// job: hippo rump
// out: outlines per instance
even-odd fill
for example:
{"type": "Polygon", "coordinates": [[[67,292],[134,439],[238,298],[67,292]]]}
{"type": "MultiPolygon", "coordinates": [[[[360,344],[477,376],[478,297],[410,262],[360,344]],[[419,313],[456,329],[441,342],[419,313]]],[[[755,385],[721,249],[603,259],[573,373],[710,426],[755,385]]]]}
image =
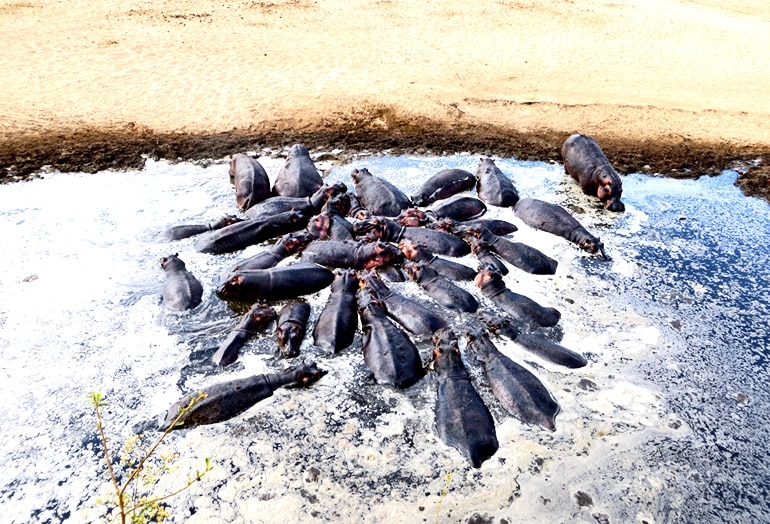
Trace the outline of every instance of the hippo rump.
{"type": "Polygon", "coordinates": [[[579,134],[574,134],[567,139],[562,146],[561,153],[564,164],[565,172],[579,183],[583,192],[588,195],[597,196],[604,204],[607,210],[619,212],[624,211],[625,207],[620,199],[622,194],[622,182],[620,177],[604,154],[596,141],[591,137],[579,134]]]}

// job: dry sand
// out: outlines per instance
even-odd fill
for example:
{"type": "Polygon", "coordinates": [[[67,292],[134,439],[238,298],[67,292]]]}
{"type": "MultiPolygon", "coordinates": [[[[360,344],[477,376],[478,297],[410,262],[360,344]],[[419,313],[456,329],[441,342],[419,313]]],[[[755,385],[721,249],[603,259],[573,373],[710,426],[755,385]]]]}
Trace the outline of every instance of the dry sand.
{"type": "Polygon", "coordinates": [[[620,171],[640,170],[672,176],[691,176],[737,166],[743,183],[755,194],[767,195],[770,158],[770,4],[764,0],[727,1],[717,0],[662,0],[590,2],[586,0],[452,1],[352,0],[178,1],[2,0],[0,12],[0,180],[24,177],[45,164],[67,171],[141,166],[141,154],[171,158],[219,157],[261,145],[284,145],[301,140],[312,148],[339,147],[349,151],[388,148],[423,152],[462,151],[558,160],[560,143],[574,131],[595,136],[620,171]]]}

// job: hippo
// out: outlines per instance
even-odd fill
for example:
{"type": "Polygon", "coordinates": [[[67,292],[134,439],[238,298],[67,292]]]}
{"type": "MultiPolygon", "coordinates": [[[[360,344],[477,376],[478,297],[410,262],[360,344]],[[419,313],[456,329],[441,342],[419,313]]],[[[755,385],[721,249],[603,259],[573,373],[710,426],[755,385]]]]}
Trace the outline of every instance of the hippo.
{"type": "Polygon", "coordinates": [[[426,248],[420,246],[409,240],[404,240],[399,243],[398,247],[407,259],[413,262],[421,262],[435,271],[444,277],[453,280],[473,280],[477,272],[471,268],[460,263],[441,258],[435,255],[426,248]]]}
{"type": "Polygon", "coordinates": [[[585,251],[592,254],[600,253],[603,260],[608,260],[604,250],[604,245],[598,238],[593,236],[565,209],[559,205],[532,198],[525,198],[519,200],[514,208],[515,215],[529,226],[564,238],[575,244],[585,251]]]}
{"type": "Polygon", "coordinates": [[[399,224],[406,227],[417,227],[424,226],[431,223],[432,219],[426,212],[414,207],[410,207],[403,211],[396,217],[393,220],[399,224]]]}
{"type": "Polygon", "coordinates": [[[202,300],[203,287],[199,281],[186,269],[186,265],[178,256],[178,254],[174,254],[160,259],[160,264],[165,273],[166,277],[162,293],[163,304],[170,309],[180,311],[194,308],[200,304],[202,300]]]}
{"type": "Polygon", "coordinates": [[[243,221],[245,219],[231,215],[227,215],[213,223],[205,224],[190,224],[174,226],[165,231],[164,236],[165,239],[171,241],[184,239],[193,236],[210,231],[217,230],[230,225],[243,221]]]}
{"type": "Polygon", "coordinates": [[[433,175],[427,180],[423,184],[411,198],[412,201],[415,206],[427,206],[439,200],[448,198],[458,193],[472,189],[476,183],[476,177],[471,173],[461,169],[444,169],[433,175]]]}
{"type": "Polygon", "coordinates": [[[212,254],[221,254],[240,250],[244,248],[273,238],[288,233],[304,228],[308,222],[308,217],[295,211],[288,211],[270,217],[266,217],[256,220],[246,220],[200,236],[193,245],[196,251],[212,254]]]}
{"type": "Polygon", "coordinates": [[[462,196],[438,202],[425,211],[427,214],[437,219],[447,218],[458,221],[464,221],[478,218],[486,212],[487,208],[484,202],[475,197],[465,196],[462,196]]]}
{"type": "Polygon", "coordinates": [[[318,190],[323,184],[323,180],[313,162],[306,147],[301,144],[294,144],[289,149],[286,161],[277,174],[272,191],[274,195],[289,197],[308,197],[318,190]]]}
{"type": "Polygon", "coordinates": [[[492,457],[499,447],[493,418],[489,410],[472,384],[470,376],[462,361],[456,335],[450,328],[438,330],[433,336],[435,347],[433,354],[433,367],[437,374],[436,429],[441,440],[448,446],[456,448],[474,468],[480,468],[483,462],[492,457]]]}
{"type": "Polygon", "coordinates": [[[466,312],[475,312],[479,306],[478,301],[467,291],[459,287],[440,275],[435,271],[424,264],[420,262],[408,262],[404,264],[404,269],[409,277],[419,285],[438,303],[446,308],[466,312]]]}
{"type": "Polygon", "coordinates": [[[319,240],[354,241],[353,229],[353,225],[343,217],[323,210],[321,213],[311,218],[307,227],[307,232],[314,238],[319,240]]]}
{"type": "Polygon", "coordinates": [[[275,196],[268,198],[246,211],[246,216],[253,219],[258,219],[289,211],[296,211],[302,213],[307,216],[311,216],[320,212],[327,201],[331,198],[338,195],[346,193],[348,187],[341,183],[337,183],[332,185],[324,185],[320,187],[310,195],[303,197],[275,196]]]}
{"type": "Polygon", "coordinates": [[[347,216],[355,220],[364,220],[372,217],[372,213],[368,209],[364,207],[359,198],[354,194],[349,194],[350,202],[350,208],[348,212],[347,216]]]}
{"type": "Polygon", "coordinates": [[[301,261],[292,265],[282,266],[261,270],[260,269],[239,271],[229,277],[215,292],[221,300],[252,303],[260,300],[277,301],[314,293],[330,285],[334,278],[333,273],[324,267],[314,264],[301,261]]]}
{"type": "Polygon", "coordinates": [[[515,205],[519,198],[518,194],[512,182],[495,164],[493,159],[487,158],[480,158],[476,174],[477,180],[477,193],[480,199],[487,204],[502,207],[507,207],[515,205]]]}
{"type": "Polygon", "coordinates": [[[230,163],[229,176],[231,184],[234,186],[236,197],[236,205],[241,211],[245,211],[254,205],[270,196],[270,184],[268,176],[261,164],[256,160],[244,154],[239,153],[232,156],[230,163]]]}
{"type": "Polygon", "coordinates": [[[366,168],[354,170],[351,176],[356,195],[362,206],[375,215],[394,217],[399,215],[401,211],[410,207],[411,203],[408,197],[399,189],[385,180],[371,174],[366,168]]]}
{"type": "Polygon", "coordinates": [[[276,331],[276,337],[277,343],[281,356],[285,358],[293,358],[299,355],[301,343],[304,339],[306,332],[307,324],[311,310],[310,306],[305,300],[287,303],[281,310],[279,314],[276,331]]]}
{"type": "Polygon", "coordinates": [[[290,256],[301,252],[313,239],[312,235],[304,231],[300,232],[290,233],[281,237],[268,249],[260,252],[253,256],[238,262],[225,273],[229,276],[237,271],[259,269],[266,269],[274,267],[280,262],[290,256]]]}
{"type": "Polygon", "coordinates": [[[475,352],[481,362],[487,380],[493,393],[503,407],[512,415],[523,423],[537,425],[551,431],[555,431],[555,418],[561,407],[544,384],[534,374],[499,351],[490,340],[486,332],[470,330],[466,335],[469,350],[475,352]]]}
{"type": "Polygon", "coordinates": [[[622,182],[620,176],[604,154],[595,139],[589,136],[580,134],[573,134],[562,145],[561,151],[565,172],[578,182],[583,192],[589,195],[598,197],[608,211],[623,212],[626,208],[620,199],[622,195],[622,182]]]}
{"type": "Polygon", "coordinates": [[[462,239],[450,233],[421,227],[404,227],[386,217],[377,217],[359,221],[354,226],[354,234],[359,235],[368,232],[372,238],[383,241],[399,242],[407,239],[436,253],[448,256],[457,257],[465,256],[470,253],[470,246],[462,239]]]}
{"type": "Polygon", "coordinates": [[[504,336],[510,339],[523,349],[555,364],[574,369],[583,367],[587,365],[587,361],[584,356],[534,333],[522,333],[523,325],[517,321],[488,310],[481,310],[477,312],[477,316],[491,333],[504,336]]]}
{"type": "Polygon", "coordinates": [[[412,386],[424,376],[424,368],[418,351],[407,335],[403,332],[387,318],[381,303],[374,295],[369,288],[364,287],[357,292],[358,311],[361,320],[362,334],[362,347],[365,363],[372,372],[376,381],[381,384],[387,384],[402,389],[412,386]]]}
{"type": "Polygon", "coordinates": [[[314,344],[322,349],[335,353],[350,346],[353,342],[358,325],[356,294],[359,284],[358,278],[353,270],[343,270],[337,274],[331,285],[331,294],[315,325],[313,332],[314,344]]]}
{"type": "Polygon", "coordinates": [[[532,274],[543,275],[553,275],[559,263],[536,249],[525,244],[508,240],[494,234],[482,227],[476,226],[469,227],[459,227],[455,229],[465,238],[473,236],[503,259],[519,269],[532,274]]]}
{"type": "Polygon", "coordinates": [[[382,242],[375,242],[371,243],[328,240],[317,240],[310,243],[302,254],[302,260],[332,267],[356,269],[371,269],[401,261],[404,257],[395,246],[382,242]]]}
{"type": "Polygon", "coordinates": [[[219,347],[212,357],[213,362],[217,365],[224,367],[229,365],[236,361],[238,357],[240,349],[258,332],[264,329],[272,322],[278,318],[274,309],[266,304],[262,303],[255,303],[241,319],[225,340],[221,343],[219,347]]]}
{"type": "Polygon", "coordinates": [[[514,292],[506,287],[501,275],[489,267],[481,266],[474,282],[481,290],[483,294],[489,298],[501,309],[523,323],[529,324],[533,323],[542,327],[551,327],[557,324],[561,316],[559,311],[551,307],[544,307],[528,297],[514,292]]]}
{"type": "Polygon", "coordinates": [[[188,428],[200,425],[212,424],[224,421],[239,415],[260,401],[270,397],[276,389],[284,386],[297,387],[307,387],[322,378],[327,372],[318,368],[315,363],[308,363],[277,373],[263,374],[216,384],[187,395],[170,406],[164,419],[159,425],[160,431],[188,428]]]}
{"type": "Polygon", "coordinates": [[[505,236],[518,231],[517,226],[504,220],[498,219],[485,219],[481,218],[462,221],[453,220],[450,218],[443,218],[426,226],[432,229],[436,229],[456,234],[460,230],[466,227],[472,227],[476,226],[485,228],[496,235],[501,236],[505,236]]]}
{"type": "Polygon", "coordinates": [[[487,266],[492,268],[503,276],[508,274],[509,270],[506,264],[482,241],[472,236],[468,236],[466,240],[471,247],[472,252],[478,261],[480,266],[487,266]]]}
{"type": "Polygon", "coordinates": [[[359,280],[361,285],[369,288],[385,308],[386,314],[397,322],[412,335],[421,336],[427,334],[431,334],[440,328],[447,327],[447,323],[445,319],[437,315],[417,301],[408,298],[388,288],[379,278],[369,271],[362,274],[359,280]]]}

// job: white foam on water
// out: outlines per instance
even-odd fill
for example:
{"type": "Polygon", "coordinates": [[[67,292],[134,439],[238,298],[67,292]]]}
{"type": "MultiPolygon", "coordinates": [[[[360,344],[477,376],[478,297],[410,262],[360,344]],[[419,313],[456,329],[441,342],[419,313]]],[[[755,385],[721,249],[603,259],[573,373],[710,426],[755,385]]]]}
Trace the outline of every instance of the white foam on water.
{"type": "MultiPolygon", "coordinates": [[[[570,370],[546,362],[504,339],[493,339],[500,350],[537,374],[561,404],[555,433],[521,424],[499,407],[474,360],[465,355],[474,383],[495,417],[500,450],[476,471],[434,432],[435,379],[432,374],[404,392],[373,383],[361,359],[360,336],[351,348],[331,357],[312,345],[311,329],[328,297],[328,288],[308,298],[313,310],[302,358],[315,360],[330,373],[306,390],[282,390],[231,421],[172,433],[166,444],[180,456],[157,488],[168,491],[183,484],[209,457],[215,469],[170,502],[171,522],[292,522],[312,520],[387,522],[545,521],[673,522],[722,514],[739,491],[719,465],[707,466],[697,449],[756,450],[718,431],[724,426],[739,433],[741,421],[709,399],[741,403],[742,413],[762,417],[762,381],[735,381],[740,363],[723,359],[715,347],[724,342],[736,353],[734,334],[743,329],[747,306],[734,303],[743,296],[700,260],[711,253],[726,264],[751,248],[745,246],[769,215],[766,204],[739,196],[728,175],[692,181],[657,179],[640,175],[624,176],[625,214],[609,214],[592,198],[583,195],[558,164],[497,159],[496,164],[512,178],[521,195],[562,204],[604,242],[612,262],[597,261],[566,241],[522,224],[510,210],[490,207],[486,217],[508,219],[520,228],[513,238],[533,246],[560,262],[555,276],[535,276],[512,269],[505,285],[563,313],[558,327],[543,331],[590,360],[585,368],[570,370]],[[692,502],[705,481],[716,496],[699,515],[692,502]],[[712,223],[720,224],[720,248],[714,249],[712,223]],[[743,205],[739,219],[732,215],[736,201],[743,205]],[[699,364],[693,350],[711,359],[699,364]]],[[[105,423],[115,447],[131,434],[134,424],[154,418],[185,393],[222,381],[281,370],[271,329],[246,345],[233,369],[217,370],[207,362],[239,317],[213,295],[222,270],[265,247],[217,257],[195,252],[192,239],[165,243],[159,235],[174,224],[213,222],[225,214],[237,214],[225,159],[207,166],[148,161],[142,171],[44,175],[43,179],[0,186],[0,237],[7,239],[0,254],[0,368],[4,423],[0,496],[6,522],[93,521],[102,514],[94,497],[110,489],[87,395],[94,389],[106,394],[105,423]],[[204,285],[204,303],[191,312],[166,311],[159,298],[164,278],[158,259],[176,252],[204,285]]],[[[374,156],[339,166],[324,164],[327,181],[350,184],[350,171],[363,166],[412,195],[431,174],[453,167],[475,172],[479,156],[464,154],[444,157],[374,156]]],[[[767,484],[767,469],[736,468],[729,457],[731,479],[759,477],[758,492],[767,484]]],[[[391,284],[392,288],[440,310],[413,282],[391,284]]],[[[739,353],[767,359],[767,324],[750,334],[761,351],[739,353]]],[[[759,283],[745,300],[760,314],[768,308],[759,283]]],[[[263,154],[259,159],[273,180],[284,159],[263,154]]],[[[458,330],[467,327],[471,317],[446,311],[458,330]]],[[[746,515],[762,514],[762,501],[743,504],[746,515]]],[[[469,283],[460,283],[487,307],[491,304],[469,283]]],[[[417,345],[426,361],[432,344],[422,339],[417,345]]],[[[475,268],[471,255],[458,260],[475,268]]]]}

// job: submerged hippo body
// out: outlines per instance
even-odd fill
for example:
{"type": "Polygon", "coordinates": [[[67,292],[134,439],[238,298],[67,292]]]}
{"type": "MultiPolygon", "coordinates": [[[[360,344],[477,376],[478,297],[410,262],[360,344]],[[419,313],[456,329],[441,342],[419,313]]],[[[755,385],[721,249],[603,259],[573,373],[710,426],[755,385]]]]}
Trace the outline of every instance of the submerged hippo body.
{"type": "Polygon", "coordinates": [[[551,431],[555,431],[555,418],[560,410],[559,405],[547,388],[534,374],[499,351],[489,339],[487,334],[479,331],[467,333],[468,349],[475,352],[482,364],[485,375],[494,395],[505,409],[512,415],[522,422],[540,426],[551,431]]]}
{"type": "Polygon", "coordinates": [[[294,298],[316,292],[330,285],[334,278],[333,273],[327,269],[318,265],[300,261],[292,265],[282,266],[261,270],[238,271],[231,276],[217,289],[216,294],[220,299],[229,301],[253,303],[260,300],[273,301],[294,298]]]}
{"type": "Polygon", "coordinates": [[[306,232],[296,232],[287,234],[278,239],[271,247],[253,256],[238,262],[227,271],[226,275],[230,275],[238,271],[258,269],[266,269],[274,267],[280,262],[290,256],[301,252],[314,238],[306,232]]]}
{"type": "Polygon", "coordinates": [[[526,324],[535,324],[542,327],[551,327],[556,325],[560,319],[561,313],[553,307],[544,307],[528,297],[514,292],[506,287],[501,275],[490,268],[482,267],[476,277],[475,282],[485,296],[491,299],[498,307],[518,320],[526,324]]]}
{"type": "Polygon", "coordinates": [[[272,194],[288,197],[308,197],[318,190],[323,184],[323,180],[317,170],[305,146],[301,144],[295,144],[290,147],[286,161],[277,174],[272,194]]]}
{"type": "Polygon", "coordinates": [[[386,384],[401,388],[406,388],[416,383],[424,374],[422,362],[418,351],[407,335],[388,319],[381,304],[368,288],[359,289],[357,294],[358,310],[361,321],[362,335],[362,348],[366,365],[372,372],[376,381],[381,384],[386,384]]]}
{"type": "Polygon", "coordinates": [[[363,282],[374,294],[384,307],[387,315],[393,319],[413,335],[421,336],[433,334],[437,330],[448,326],[446,321],[418,302],[393,291],[371,272],[367,272],[362,277],[363,282]]]}
{"type": "Polygon", "coordinates": [[[522,334],[515,338],[515,343],[530,352],[550,362],[574,369],[583,367],[587,365],[587,360],[584,356],[565,347],[536,334],[526,333],[528,334],[522,334]]]}
{"type": "Polygon", "coordinates": [[[492,415],[471,383],[470,376],[461,359],[457,338],[449,328],[440,330],[434,334],[434,368],[438,375],[438,383],[436,409],[436,427],[439,437],[446,445],[456,448],[469,462],[475,468],[481,467],[482,463],[493,456],[499,447],[492,415]]]}
{"type": "Polygon", "coordinates": [[[461,169],[445,169],[428,178],[412,197],[412,202],[417,206],[427,206],[439,200],[448,198],[458,193],[472,189],[476,183],[476,177],[471,173],[461,169]]]}
{"type": "Polygon", "coordinates": [[[591,137],[579,134],[574,134],[567,139],[562,146],[561,153],[564,164],[565,172],[578,182],[583,192],[588,195],[597,196],[604,204],[605,208],[611,211],[620,212],[624,211],[625,207],[621,200],[622,192],[622,182],[620,176],[610,163],[595,140],[591,137]]]}
{"type": "Polygon", "coordinates": [[[234,417],[245,411],[260,401],[270,397],[276,389],[283,386],[306,387],[316,382],[328,372],[317,368],[315,363],[308,363],[282,372],[260,375],[216,384],[190,394],[170,406],[164,419],[159,426],[160,430],[189,428],[199,425],[212,424],[224,421],[234,417]]]}
{"type": "Polygon", "coordinates": [[[187,270],[184,262],[176,254],[160,259],[160,264],[165,273],[166,277],[162,293],[163,304],[169,309],[181,311],[194,308],[201,303],[203,290],[201,283],[187,270]]]}
{"type": "Polygon", "coordinates": [[[207,224],[190,224],[174,226],[165,231],[164,236],[165,240],[180,240],[203,233],[220,229],[227,226],[243,221],[244,219],[231,215],[227,215],[216,222],[207,224]]]}
{"type": "Polygon", "coordinates": [[[358,287],[358,278],[353,270],[344,270],[337,275],[332,283],[330,296],[315,325],[313,332],[314,345],[331,352],[337,352],[350,346],[353,342],[358,326],[356,295],[358,287]]]}
{"type": "Polygon", "coordinates": [[[236,197],[236,204],[241,211],[245,211],[254,205],[270,196],[270,184],[268,176],[261,164],[256,160],[244,154],[239,153],[232,156],[230,163],[229,175],[231,184],[234,186],[236,197]]]}
{"type": "Polygon", "coordinates": [[[446,308],[466,312],[475,312],[479,306],[478,302],[471,294],[440,275],[435,271],[422,263],[408,262],[403,265],[406,273],[417,283],[438,303],[446,308]]]}
{"type": "Polygon", "coordinates": [[[276,331],[276,339],[282,357],[287,358],[292,358],[298,356],[300,352],[300,347],[305,337],[307,325],[311,309],[309,304],[305,301],[297,301],[285,305],[279,314],[276,331]]]}
{"type": "Polygon", "coordinates": [[[296,197],[286,196],[273,196],[257,204],[245,212],[246,216],[253,219],[259,219],[290,211],[297,211],[309,217],[320,212],[323,207],[328,200],[336,195],[343,194],[347,191],[347,187],[343,183],[338,183],[330,186],[325,185],[320,187],[309,196],[296,197]]]}
{"type": "Polygon", "coordinates": [[[479,164],[476,175],[477,179],[477,191],[479,198],[487,204],[502,207],[507,207],[515,205],[519,198],[518,194],[512,182],[495,164],[493,159],[487,158],[481,158],[479,164]]]}
{"type": "Polygon", "coordinates": [[[212,254],[221,254],[236,251],[255,244],[304,228],[308,221],[308,217],[294,211],[289,211],[269,217],[264,217],[257,220],[248,220],[227,226],[221,229],[200,236],[194,244],[194,248],[200,252],[212,254]]]}
{"type": "Polygon", "coordinates": [[[356,195],[362,206],[375,215],[394,217],[399,215],[401,211],[410,207],[411,203],[408,197],[398,188],[384,179],[372,175],[366,168],[354,170],[351,176],[356,195]]]}
{"type": "Polygon", "coordinates": [[[519,242],[515,242],[493,234],[481,226],[458,228],[465,238],[474,237],[510,264],[528,273],[540,275],[550,275],[554,274],[558,265],[557,261],[549,257],[535,248],[519,242]]]}
{"type": "Polygon", "coordinates": [[[480,240],[471,236],[466,239],[471,247],[472,252],[475,256],[479,263],[479,267],[483,266],[487,266],[492,268],[503,276],[508,274],[509,270],[507,266],[489,247],[489,246],[480,240]]]}
{"type": "Polygon", "coordinates": [[[302,260],[330,267],[357,269],[371,269],[401,261],[403,257],[400,251],[392,245],[382,242],[375,242],[371,243],[327,240],[317,240],[310,243],[302,253],[302,260]]]}
{"type": "Polygon", "coordinates": [[[565,209],[559,205],[532,198],[523,198],[517,203],[514,209],[515,215],[529,226],[564,238],[577,245],[582,249],[592,254],[601,253],[602,258],[606,259],[603,243],[598,238],[593,236],[565,209]]]}
{"type": "Polygon", "coordinates": [[[275,310],[263,303],[257,303],[251,307],[249,311],[243,316],[236,326],[222,343],[212,357],[213,362],[217,365],[224,367],[236,361],[238,357],[240,349],[258,332],[266,328],[272,321],[276,320],[277,316],[275,310]]]}

